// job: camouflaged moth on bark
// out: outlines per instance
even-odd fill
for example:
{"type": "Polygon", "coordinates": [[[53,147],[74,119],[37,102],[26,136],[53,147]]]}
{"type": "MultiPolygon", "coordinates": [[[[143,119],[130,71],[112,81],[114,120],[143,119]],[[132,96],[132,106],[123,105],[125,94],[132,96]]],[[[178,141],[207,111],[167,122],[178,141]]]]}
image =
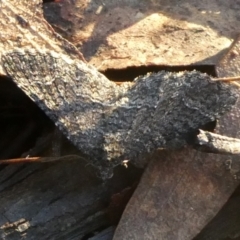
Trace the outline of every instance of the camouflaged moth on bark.
{"type": "Polygon", "coordinates": [[[72,60],[68,56],[49,51],[42,52],[31,49],[20,50],[16,49],[2,54],[3,66],[6,72],[16,83],[49,117],[75,146],[88,156],[88,161],[100,169],[103,177],[109,177],[112,168],[125,160],[129,160],[137,166],[144,166],[147,160],[146,156],[158,148],[166,148],[175,149],[186,145],[186,135],[207,123],[214,120],[231,108],[237,98],[237,87],[230,83],[214,82],[207,74],[203,74],[196,71],[173,73],[161,71],[137,78],[133,83],[125,83],[119,86],[109,80],[95,69],[78,60],[72,60]]]}

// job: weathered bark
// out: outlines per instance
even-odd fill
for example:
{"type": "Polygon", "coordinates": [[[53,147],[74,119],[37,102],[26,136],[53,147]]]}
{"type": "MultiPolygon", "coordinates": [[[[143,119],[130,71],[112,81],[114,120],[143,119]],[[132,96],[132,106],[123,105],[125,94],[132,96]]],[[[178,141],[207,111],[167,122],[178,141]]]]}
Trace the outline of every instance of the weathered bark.
{"type": "MultiPolygon", "coordinates": [[[[128,171],[122,172],[109,181],[103,182],[95,176],[94,171],[84,162],[76,160],[74,161],[44,164],[36,163],[22,165],[10,165],[1,170],[0,187],[1,194],[0,203],[0,230],[2,239],[16,240],[25,237],[25,239],[81,239],[85,236],[101,230],[112,224],[108,216],[109,212],[108,208],[113,194],[128,186],[128,171]]],[[[104,240],[111,239],[106,236],[104,240]]]]}

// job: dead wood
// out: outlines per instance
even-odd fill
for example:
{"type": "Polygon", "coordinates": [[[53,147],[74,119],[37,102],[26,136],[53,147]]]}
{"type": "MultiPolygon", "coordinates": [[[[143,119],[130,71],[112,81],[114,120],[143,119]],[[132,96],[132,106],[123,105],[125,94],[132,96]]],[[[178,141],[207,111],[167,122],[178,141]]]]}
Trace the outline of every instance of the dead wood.
{"type": "MultiPolygon", "coordinates": [[[[114,178],[104,183],[92,173],[92,169],[84,162],[76,160],[54,163],[38,163],[15,165],[10,165],[1,170],[0,185],[1,198],[0,201],[0,231],[2,239],[17,240],[22,238],[29,239],[81,239],[86,236],[92,236],[95,231],[96,235],[112,224],[108,216],[109,212],[108,207],[111,201],[111,196],[128,186],[130,182],[128,172],[116,174],[114,178]]],[[[104,240],[111,239],[106,234],[104,240]]]]}
{"type": "Polygon", "coordinates": [[[194,145],[196,146],[198,150],[207,152],[212,153],[224,154],[231,155],[239,155],[240,153],[240,139],[228,137],[213,133],[201,130],[199,130],[199,134],[196,137],[194,145]]]}

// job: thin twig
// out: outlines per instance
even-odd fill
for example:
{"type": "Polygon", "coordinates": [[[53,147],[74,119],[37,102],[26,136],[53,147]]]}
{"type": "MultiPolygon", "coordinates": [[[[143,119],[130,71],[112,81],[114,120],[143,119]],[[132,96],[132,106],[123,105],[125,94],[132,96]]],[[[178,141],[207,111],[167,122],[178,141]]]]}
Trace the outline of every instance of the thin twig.
{"type": "Polygon", "coordinates": [[[238,77],[230,77],[216,78],[212,79],[215,81],[240,81],[240,76],[236,76],[238,77]]]}
{"type": "Polygon", "coordinates": [[[0,160],[0,164],[14,164],[25,163],[44,162],[52,162],[57,161],[70,160],[83,159],[83,158],[77,155],[65,155],[67,156],[55,157],[34,157],[22,158],[8,159],[0,160]]]}
{"type": "Polygon", "coordinates": [[[219,78],[215,78],[212,80],[217,81],[230,82],[235,85],[239,87],[240,87],[240,84],[235,81],[240,81],[240,76],[236,76],[238,77],[229,77],[219,78]]]}
{"type": "Polygon", "coordinates": [[[228,137],[213,133],[201,130],[199,130],[199,134],[196,136],[195,143],[194,147],[201,151],[212,153],[223,154],[236,155],[240,155],[240,139],[228,137]]]}

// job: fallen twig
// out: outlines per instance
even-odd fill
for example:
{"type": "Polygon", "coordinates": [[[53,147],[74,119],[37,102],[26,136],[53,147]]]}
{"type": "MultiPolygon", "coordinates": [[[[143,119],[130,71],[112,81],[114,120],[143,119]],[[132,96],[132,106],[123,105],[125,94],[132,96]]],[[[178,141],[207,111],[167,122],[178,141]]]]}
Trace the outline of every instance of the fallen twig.
{"type": "Polygon", "coordinates": [[[66,156],[54,157],[30,157],[22,158],[8,159],[0,160],[0,164],[12,164],[27,163],[42,162],[40,163],[46,162],[63,161],[68,160],[85,159],[77,155],[64,155],[66,156]]]}
{"type": "Polygon", "coordinates": [[[222,154],[239,155],[240,155],[240,139],[228,137],[213,133],[201,130],[199,130],[199,134],[196,137],[195,141],[195,145],[199,151],[200,150],[206,152],[222,154]]]}

